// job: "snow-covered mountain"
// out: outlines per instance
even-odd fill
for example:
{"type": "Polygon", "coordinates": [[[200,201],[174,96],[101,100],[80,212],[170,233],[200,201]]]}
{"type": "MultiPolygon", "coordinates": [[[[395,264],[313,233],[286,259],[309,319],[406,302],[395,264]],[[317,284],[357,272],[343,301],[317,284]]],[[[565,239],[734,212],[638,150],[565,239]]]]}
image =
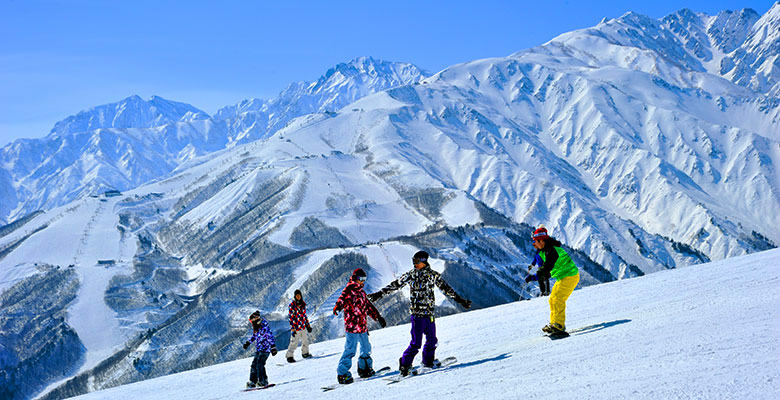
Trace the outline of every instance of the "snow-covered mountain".
{"type": "Polygon", "coordinates": [[[214,118],[228,121],[232,131],[231,141],[240,143],[268,137],[294,118],[304,114],[334,112],[362,97],[391,88],[416,83],[430,74],[411,64],[384,61],[366,57],[360,57],[348,63],[342,63],[329,70],[314,83],[302,81],[290,84],[281,94],[272,100],[249,99],[232,106],[225,107],[217,111],[214,118]]]}
{"type": "MultiPolygon", "coordinates": [[[[717,40],[694,32],[709,32],[719,18],[682,11],[659,21],[630,13],[592,28],[565,34],[541,46],[504,57],[457,64],[423,80],[367,95],[336,110],[288,117],[276,130],[231,127],[235,122],[263,110],[264,102],[222,110],[219,117],[162,126],[176,133],[184,123],[216,142],[206,155],[179,156],[172,172],[114,197],[86,197],[21,218],[0,229],[0,298],[3,310],[40,309],[34,324],[5,319],[0,360],[15,394],[21,397],[44,390],[49,398],[59,398],[236,359],[247,312],[262,309],[278,332],[286,332],[285,311],[294,289],[304,289],[317,339],[335,338],[343,332],[329,311],[348,274],[359,265],[370,272],[369,288],[379,288],[409,268],[410,255],[420,248],[429,251],[447,280],[479,308],[535,297],[535,287],[523,281],[533,251],[528,238],[534,226],[544,222],[566,245],[582,272],[582,286],[766,250],[780,241],[778,98],[772,93],[777,83],[773,67],[747,72],[748,80],[711,70],[685,38],[694,35],[713,55],[717,40]],[[767,91],[749,83],[766,79],[767,91]],[[685,17],[686,25],[667,22],[685,17]],[[253,132],[240,138],[230,132],[253,132]]],[[[760,41],[776,31],[780,2],[764,16],[745,23],[745,40],[733,46],[760,52],[739,59],[777,63],[777,47],[760,41]]],[[[406,322],[406,301],[401,294],[379,305],[391,324],[406,322]]],[[[279,111],[310,102],[317,84],[299,86],[298,103],[278,101],[279,111]]],[[[345,66],[324,76],[321,87],[344,89],[345,66]]],[[[461,311],[446,300],[438,306],[442,315],[461,311]]],[[[150,132],[133,128],[121,132],[150,132]]]]}
{"type": "MultiPolygon", "coordinates": [[[[335,383],[337,364],[343,348],[344,338],[313,344],[311,350],[316,357],[290,365],[283,361],[283,351],[266,363],[269,380],[278,386],[260,392],[241,393],[252,359],[248,358],[105,390],[78,397],[84,400],[96,399],[131,400],[156,398],[179,399],[203,398],[228,399],[251,395],[269,399],[311,398],[348,399],[380,398],[385,399],[436,398],[465,399],[550,399],[654,399],[665,398],[772,399],[780,396],[777,356],[780,333],[776,311],[780,305],[779,274],[780,252],[775,250],[574,291],[567,305],[567,323],[572,336],[554,342],[542,336],[539,328],[547,321],[548,305],[544,297],[437,319],[438,357],[457,356],[458,362],[451,367],[390,385],[381,379],[360,382],[323,394],[320,388],[335,383]],[[733,279],[734,271],[739,271],[739,279],[733,279]]],[[[409,324],[370,331],[374,368],[388,366],[396,370],[398,357],[408,344],[409,324]]]]}
{"type": "Polygon", "coordinates": [[[188,122],[210,118],[208,114],[190,105],[167,100],[157,96],[152,96],[147,102],[138,96],[131,96],[119,102],[95,107],[81,112],[55,124],[50,133],[50,137],[56,137],[102,129],[152,128],[164,125],[180,122],[188,122]]]}
{"type": "Polygon", "coordinates": [[[89,195],[99,194],[107,190],[126,190],[167,174],[186,160],[267,136],[293,118],[310,113],[333,112],[363,96],[397,86],[417,82],[426,74],[412,64],[387,62],[370,58],[359,58],[347,63],[341,64],[330,70],[315,83],[301,82],[292,84],[276,98],[266,101],[251,99],[221,110],[213,118],[192,106],[167,100],[154,96],[147,101],[133,95],[119,102],[95,107],[56,123],[46,138],[17,140],[0,150],[0,221],[13,221],[31,212],[49,209],[89,195]]]}

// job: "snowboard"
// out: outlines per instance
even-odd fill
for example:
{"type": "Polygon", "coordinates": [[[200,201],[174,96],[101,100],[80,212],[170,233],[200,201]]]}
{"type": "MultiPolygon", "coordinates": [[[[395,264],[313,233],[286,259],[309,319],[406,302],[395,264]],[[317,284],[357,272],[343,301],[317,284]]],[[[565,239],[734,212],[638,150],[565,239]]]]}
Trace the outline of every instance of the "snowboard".
{"type": "Polygon", "coordinates": [[[340,387],[350,385],[358,382],[375,379],[381,378],[393,372],[389,366],[385,366],[375,371],[375,374],[373,376],[365,378],[355,378],[351,384],[341,384],[339,383],[327,386],[322,387],[323,392],[334,390],[340,387]]]}
{"type": "Polygon", "coordinates": [[[564,331],[565,332],[559,332],[551,333],[544,336],[546,336],[552,340],[557,340],[569,337],[571,335],[570,334],[564,331]]]}
{"type": "Polygon", "coordinates": [[[276,385],[272,383],[265,386],[252,388],[248,388],[243,390],[245,392],[260,390],[267,389],[275,386],[276,385]]]}
{"type": "Polygon", "coordinates": [[[400,382],[411,377],[416,376],[424,375],[438,370],[446,368],[458,362],[456,357],[448,357],[438,362],[438,360],[434,361],[434,367],[430,367],[418,366],[413,368],[409,375],[405,376],[400,375],[384,378],[382,379],[389,381],[388,385],[400,382]]]}

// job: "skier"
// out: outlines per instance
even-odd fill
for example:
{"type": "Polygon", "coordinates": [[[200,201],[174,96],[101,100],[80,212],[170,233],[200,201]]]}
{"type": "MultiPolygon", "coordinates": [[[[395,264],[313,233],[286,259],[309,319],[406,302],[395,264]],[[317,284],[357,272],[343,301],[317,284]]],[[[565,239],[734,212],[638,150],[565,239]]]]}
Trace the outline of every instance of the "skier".
{"type": "Polygon", "coordinates": [[[306,304],[302,298],[302,293],[299,289],[294,292],[294,299],[289,305],[289,321],[291,328],[291,336],[289,346],[286,355],[287,361],[291,363],[295,362],[294,356],[294,352],[298,344],[301,343],[302,358],[310,358],[309,347],[308,333],[311,333],[312,329],[306,314],[306,304]]]}
{"type": "Polygon", "coordinates": [[[433,270],[428,262],[428,253],[424,251],[418,251],[412,258],[414,269],[404,274],[381,290],[367,296],[372,301],[376,301],[386,294],[401,289],[406,285],[410,284],[411,316],[411,342],[399,360],[399,370],[402,376],[406,376],[411,372],[411,368],[414,358],[421,348],[423,334],[426,338],[425,345],[423,349],[422,362],[423,366],[434,367],[434,359],[437,342],[434,314],[435,299],[433,290],[435,285],[446,295],[450,297],[457,303],[467,309],[471,307],[471,301],[460,297],[449,284],[444,281],[439,273],[433,270]]]}
{"type": "Polygon", "coordinates": [[[386,322],[375,307],[369,301],[363,288],[367,277],[366,273],[360,267],[353,271],[350,281],[343,290],[334,307],[333,311],[334,315],[338,315],[339,311],[344,310],[344,316],[346,335],[345,347],[337,369],[337,378],[339,384],[348,384],[354,381],[349,371],[352,364],[352,359],[356,353],[356,346],[360,343],[360,356],[358,362],[358,373],[361,378],[366,378],[374,375],[373,364],[371,356],[371,345],[369,341],[367,325],[367,315],[378,321],[382,327],[386,327],[386,322]]]}
{"type": "Polygon", "coordinates": [[[255,311],[249,316],[249,320],[252,325],[253,331],[253,336],[242,345],[246,351],[252,341],[256,343],[256,352],[253,361],[251,365],[249,382],[247,382],[247,388],[264,387],[269,385],[265,367],[265,364],[270,354],[276,356],[277,350],[273,334],[266,319],[260,316],[260,311],[255,311]]]}
{"type": "Polygon", "coordinates": [[[541,329],[545,332],[553,334],[565,332],[565,316],[566,302],[576,287],[580,279],[578,269],[571,258],[563,248],[561,242],[554,238],[549,236],[546,228],[542,225],[532,234],[533,244],[543,263],[536,276],[542,275],[550,276],[556,280],[550,293],[549,303],[550,307],[550,323],[541,329]]]}
{"type": "Polygon", "coordinates": [[[535,254],[532,263],[528,267],[528,271],[531,272],[533,267],[537,267],[537,272],[534,274],[530,274],[526,277],[525,282],[528,283],[532,281],[537,281],[540,289],[540,296],[546,296],[550,294],[550,285],[549,281],[550,275],[541,269],[543,262],[541,258],[538,253],[535,254]]]}

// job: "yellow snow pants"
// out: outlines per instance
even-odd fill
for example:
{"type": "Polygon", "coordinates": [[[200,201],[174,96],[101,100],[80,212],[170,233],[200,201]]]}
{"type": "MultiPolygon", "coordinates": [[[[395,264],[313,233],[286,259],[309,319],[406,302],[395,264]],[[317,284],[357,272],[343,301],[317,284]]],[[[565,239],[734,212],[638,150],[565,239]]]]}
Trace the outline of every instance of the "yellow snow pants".
{"type": "Polygon", "coordinates": [[[550,311],[550,324],[557,323],[564,327],[566,317],[565,312],[567,300],[576,287],[580,278],[578,273],[576,275],[565,277],[556,281],[551,291],[549,299],[550,311]]]}

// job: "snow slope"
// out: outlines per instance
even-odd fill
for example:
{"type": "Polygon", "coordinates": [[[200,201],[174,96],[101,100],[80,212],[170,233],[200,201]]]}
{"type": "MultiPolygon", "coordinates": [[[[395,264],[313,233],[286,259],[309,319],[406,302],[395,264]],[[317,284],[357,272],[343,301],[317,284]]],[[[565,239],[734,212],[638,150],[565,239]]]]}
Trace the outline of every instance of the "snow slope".
{"type": "MultiPolygon", "coordinates": [[[[118,387],[77,397],[81,399],[138,399],[155,398],[178,399],[244,399],[255,398],[280,399],[303,398],[340,399],[478,398],[651,399],[669,398],[776,399],[780,394],[779,365],[780,321],[776,312],[780,306],[780,250],[773,250],[581,289],[572,294],[567,309],[570,338],[553,342],[542,336],[539,328],[547,321],[548,307],[545,297],[437,319],[438,357],[457,356],[459,363],[447,369],[387,386],[384,380],[361,382],[323,394],[319,387],[335,383],[335,370],[343,345],[343,338],[311,345],[316,358],[293,364],[285,363],[282,352],[267,361],[268,378],[279,386],[259,392],[240,393],[249,373],[250,358],[118,387]]],[[[396,368],[398,358],[408,342],[408,324],[370,332],[375,369],[387,365],[396,368]]]]}
{"type": "MultiPolygon", "coordinates": [[[[102,299],[111,278],[118,274],[131,273],[131,260],[136,251],[135,239],[126,240],[116,228],[118,216],[112,211],[120,198],[97,198],[87,197],[68,206],[56,208],[31,220],[32,226],[43,225],[48,227],[34,234],[46,245],[42,252],[42,246],[24,242],[4,259],[0,273],[0,292],[17,282],[37,272],[36,264],[72,265],[81,283],[78,297],[69,310],[68,322],[77,332],[87,351],[82,370],[90,369],[117,350],[128,339],[128,335],[121,332],[116,313],[109,308],[102,299]],[[98,265],[98,260],[114,260],[111,266],[98,265]]],[[[27,235],[27,231],[21,230],[8,235],[4,240],[13,241],[27,235]]]]}

